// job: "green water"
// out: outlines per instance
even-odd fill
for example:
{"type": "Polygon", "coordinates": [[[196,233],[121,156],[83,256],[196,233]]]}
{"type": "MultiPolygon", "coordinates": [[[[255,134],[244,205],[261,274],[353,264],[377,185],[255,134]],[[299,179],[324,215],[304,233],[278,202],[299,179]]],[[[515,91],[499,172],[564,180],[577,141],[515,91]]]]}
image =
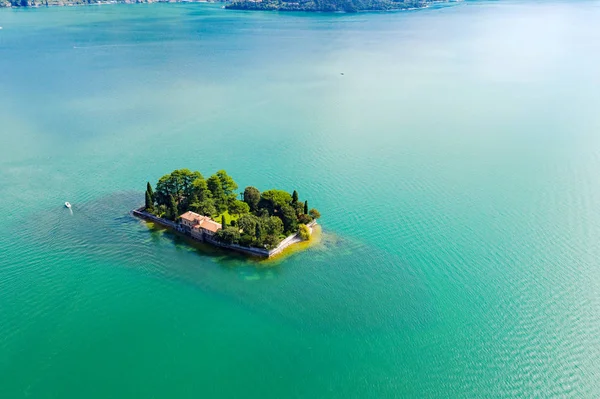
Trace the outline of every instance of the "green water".
{"type": "Polygon", "coordinates": [[[218,5],[127,5],[0,11],[0,215],[0,398],[435,398],[600,397],[600,94],[600,4],[596,1],[472,2],[411,12],[346,15],[227,12],[218,5]],[[266,268],[240,258],[202,253],[128,215],[129,210],[143,202],[145,182],[181,166],[209,174],[223,167],[242,185],[296,190],[323,214],[323,243],[266,268]],[[72,215],[62,204],[72,202],[72,215]]]}

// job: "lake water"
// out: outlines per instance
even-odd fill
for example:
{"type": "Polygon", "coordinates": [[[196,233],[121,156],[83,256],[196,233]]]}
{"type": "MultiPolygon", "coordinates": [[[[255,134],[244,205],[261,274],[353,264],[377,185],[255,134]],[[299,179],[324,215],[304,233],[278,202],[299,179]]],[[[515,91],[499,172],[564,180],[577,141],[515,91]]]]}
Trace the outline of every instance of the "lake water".
{"type": "Polygon", "coordinates": [[[346,15],[236,12],[208,4],[124,5],[0,11],[0,215],[0,397],[5,398],[435,398],[600,397],[600,3],[596,1],[468,1],[419,11],[346,15]],[[223,167],[243,186],[296,190],[322,213],[322,243],[271,265],[258,264],[233,256],[206,254],[128,215],[128,211],[143,202],[144,185],[175,168],[199,169],[206,176],[223,167]],[[73,203],[72,213],[63,207],[64,200],[73,203]]]}

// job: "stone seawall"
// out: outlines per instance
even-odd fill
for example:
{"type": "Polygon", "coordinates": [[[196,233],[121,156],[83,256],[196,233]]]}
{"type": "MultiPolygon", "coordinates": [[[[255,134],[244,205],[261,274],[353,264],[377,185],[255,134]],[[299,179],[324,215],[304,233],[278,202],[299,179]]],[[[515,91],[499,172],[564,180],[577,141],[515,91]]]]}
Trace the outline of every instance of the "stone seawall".
{"type": "MultiPolygon", "coordinates": [[[[293,234],[285,238],[277,247],[270,250],[243,246],[236,244],[228,244],[222,243],[208,237],[205,241],[201,241],[185,233],[177,223],[156,216],[144,211],[145,207],[141,207],[132,211],[132,214],[137,217],[155,222],[165,227],[169,228],[190,238],[196,241],[205,242],[214,246],[231,250],[253,256],[265,258],[269,258],[279,254],[289,246],[302,241],[300,238],[298,233],[293,234]]],[[[312,234],[313,228],[317,223],[315,220],[307,224],[312,234]]]]}

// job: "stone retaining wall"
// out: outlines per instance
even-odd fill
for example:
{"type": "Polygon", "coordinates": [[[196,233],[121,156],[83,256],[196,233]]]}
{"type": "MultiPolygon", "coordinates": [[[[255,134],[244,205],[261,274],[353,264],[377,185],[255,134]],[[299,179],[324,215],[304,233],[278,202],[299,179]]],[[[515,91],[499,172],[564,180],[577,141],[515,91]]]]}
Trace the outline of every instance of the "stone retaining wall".
{"type": "MultiPolygon", "coordinates": [[[[248,255],[268,258],[276,255],[280,253],[289,246],[302,241],[299,237],[298,233],[296,233],[287,237],[275,248],[269,250],[251,247],[247,247],[236,244],[227,244],[219,242],[211,238],[206,238],[205,242],[220,248],[224,248],[247,254],[248,255]]],[[[145,207],[141,207],[132,211],[133,215],[143,219],[150,220],[187,236],[195,240],[200,241],[186,234],[177,223],[159,217],[144,211],[145,207]]],[[[312,232],[312,228],[317,224],[316,219],[307,225],[312,232]]]]}

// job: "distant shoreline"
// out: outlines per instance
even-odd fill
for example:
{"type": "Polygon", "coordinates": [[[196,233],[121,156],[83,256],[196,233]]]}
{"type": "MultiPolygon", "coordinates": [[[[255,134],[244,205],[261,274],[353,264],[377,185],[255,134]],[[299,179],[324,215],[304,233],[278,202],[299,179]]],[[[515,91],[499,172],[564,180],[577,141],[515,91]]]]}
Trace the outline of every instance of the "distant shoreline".
{"type": "Polygon", "coordinates": [[[42,1],[36,0],[31,1],[27,0],[22,1],[18,0],[13,0],[9,1],[5,0],[0,0],[0,8],[13,8],[17,9],[51,7],[63,7],[84,6],[105,5],[128,4],[139,4],[170,3],[217,3],[222,1],[204,0],[119,0],[101,1],[65,0],[47,0],[42,1]]]}
{"type": "Polygon", "coordinates": [[[221,3],[225,4],[222,8],[231,10],[254,11],[269,11],[321,13],[344,13],[390,11],[408,11],[426,8],[433,3],[449,2],[452,0],[412,0],[403,2],[390,0],[371,0],[366,2],[358,0],[327,0],[323,2],[310,1],[302,2],[281,2],[277,0],[264,0],[260,1],[248,0],[235,0],[230,2],[218,0],[98,0],[0,0],[0,8],[14,8],[18,9],[52,7],[64,7],[98,5],[172,3],[221,3]]]}

